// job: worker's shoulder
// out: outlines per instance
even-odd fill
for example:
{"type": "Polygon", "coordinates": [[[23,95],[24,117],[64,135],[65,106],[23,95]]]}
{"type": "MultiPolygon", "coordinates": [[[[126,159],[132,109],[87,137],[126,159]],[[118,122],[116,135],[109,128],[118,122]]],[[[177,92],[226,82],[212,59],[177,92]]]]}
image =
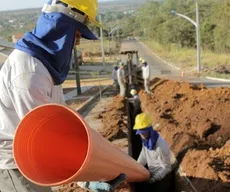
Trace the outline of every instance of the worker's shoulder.
{"type": "Polygon", "coordinates": [[[48,71],[41,61],[40,62],[37,58],[33,57],[27,53],[24,52],[19,50],[15,49],[8,58],[5,64],[4,65],[10,69],[12,74],[13,74],[16,76],[31,73],[38,73],[48,77],[48,78],[52,78],[51,77],[48,71]]]}
{"type": "Polygon", "coordinates": [[[165,139],[163,139],[160,135],[157,141],[156,146],[162,148],[169,148],[169,146],[165,139]]]}

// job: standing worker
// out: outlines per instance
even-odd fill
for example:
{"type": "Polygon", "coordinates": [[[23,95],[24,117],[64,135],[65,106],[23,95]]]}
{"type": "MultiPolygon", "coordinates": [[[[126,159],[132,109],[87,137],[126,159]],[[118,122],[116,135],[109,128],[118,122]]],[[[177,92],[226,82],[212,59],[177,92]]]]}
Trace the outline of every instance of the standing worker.
{"type": "Polygon", "coordinates": [[[125,78],[124,63],[122,62],[120,62],[118,71],[117,72],[117,76],[118,82],[120,89],[120,95],[121,97],[125,97],[126,91],[126,82],[125,78]]]}
{"type": "Polygon", "coordinates": [[[144,80],[144,84],[145,92],[149,94],[150,94],[150,76],[151,72],[150,71],[150,67],[147,62],[143,59],[142,60],[142,75],[144,80]]]}
{"type": "Polygon", "coordinates": [[[73,47],[80,44],[80,37],[93,40],[98,38],[91,32],[87,26],[88,23],[99,25],[96,20],[97,10],[98,4],[97,0],[53,0],[44,5],[36,26],[34,30],[25,34],[23,38],[18,41],[15,49],[8,58],[4,64],[0,72],[0,163],[0,192],[52,192],[51,188],[43,187],[33,184],[23,177],[14,161],[12,148],[15,131],[19,123],[27,113],[37,106],[49,103],[53,103],[64,104],[64,98],[61,85],[66,79],[70,68],[73,47]]]}
{"type": "MultiPolygon", "coordinates": [[[[151,176],[149,180],[150,185],[151,184],[162,180],[167,176],[165,175],[169,175],[167,179],[169,179],[168,184],[163,186],[160,186],[160,188],[165,188],[162,191],[170,191],[171,185],[173,181],[171,177],[173,177],[173,173],[171,173],[173,168],[173,166],[175,163],[175,159],[173,156],[167,143],[152,126],[152,119],[150,115],[145,113],[142,113],[136,116],[134,130],[137,130],[135,134],[140,135],[140,136],[142,143],[142,149],[137,162],[144,166],[146,166],[147,165],[151,176]]],[[[155,190],[157,191],[161,191],[162,190],[155,190]]]]}
{"type": "Polygon", "coordinates": [[[118,67],[119,66],[115,65],[112,73],[112,77],[114,82],[116,94],[120,93],[119,92],[118,76],[117,74],[118,68],[118,67]]]}

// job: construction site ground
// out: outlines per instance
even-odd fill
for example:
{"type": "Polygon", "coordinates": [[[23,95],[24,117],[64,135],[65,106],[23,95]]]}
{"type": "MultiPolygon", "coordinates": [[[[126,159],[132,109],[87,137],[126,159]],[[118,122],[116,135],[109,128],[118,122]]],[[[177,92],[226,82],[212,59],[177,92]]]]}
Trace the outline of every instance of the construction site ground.
{"type": "MultiPolygon", "coordinates": [[[[113,144],[119,147],[126,152],[128,152],[128,148],[127,129],[125,125],[126,119],[124,108],[124,104],[123,100],[118,96],[114,97],[115,94],[112,85],[102,94],[102,98],[98,97],[93,104],[88,106],[82,115],[85,119],[91,128],[94,129],[110,140],[113,144]],[[115,99],[118,103],[113,103],[115,99]],[[121,121],[116,119],[120,119],[125,118],[121,121]],[[113,110],[115,106],[117,110],[113,110]]],[[[76,182],[74,182],[67,185],[62,186],[57,189],[56,192],[87,192],[78,186],[76,182]]],[[[123,184],[120,188],[115,191],[117,192],[128,192],[127,184],[123,184]]],[[[66,104],[74,109],[75,109],[75,106],[66,104]]]]}
{"type": "MultiPolygon", "coordinates": [[[[181,77],[180,72],[171,66],[167,65],[154,56],[149,49],[140,42],[136,41],[123,42],[122,47],[126,49],[130,48],[139,50],[141,57],[145,57],[152,69],[151,95],[147,95],[142,91],[139,92],[142,110],[151,113],[153,120],[153,126],[158,124],[157,130],[170,146],[172,151],[177,159],[180,167],[176,182],[176,191],[197,192],[230,192],[230,131],[229,127],[230,121],[230,92],[229,83],[225,82],[215,81],[200,77],[181,77]]],[[[95,101],[92,105],[88,107],[83,115],[91,127],[96,130],[106,138],[126,152],[128,148],[127,129],[127,117],[124,100],[118,96],[114,96],[114,91],[110,89],[103,94],[102,98],[95,101]]],[[[74,183],[62,187],[56,192],[84,192],[74,183]]],[[[127,183],[121,189],[117,189],[116,192],[124,192],[129,191],[127,183]]]]}
{"type": "Polygon", "coordinates": [[[229,120],[230,112],[230,88],[216,88],[208,89],[202,85],[193,85],[185,82],[181,83],[176,81],[160,79],[157,78],[152,81],[151,92],[150,96],[141,91],[140,95],[143,111],[148,112],[153,116],[153,125],[157,124],[161,125],[157,129],[169,144],[177,159],[186,175],[190,179],[193,188],[197,191],[221,192],[230,191],[230,131],[229,127],[230,119],[229,120]]]}
{"type": "MultiPolygon", "coordinates": [[[[156,78],[151,83],[151,95],[147,95],[141,90],[139,94],[141,99],[143,111],[151,113],[153,118],[153,125],[160,124],[157,129],[170,145],[171,149],[177,158],[186,176],[191,182],[192,186],[189,186],[184,182],[183,175],[178,180],[177,187],[179,191],[197,191],[224,192],[230,191],[230,135],[229,122],[230,124],[230,88],[216,88],[208,89],[202,85],[193,85],[188,83],[156,78]]],[[[103,94],[103,98],[97,100],[94,107],[86,113],[85,118],[91,128],[95,129],[106,138],[126,152],[128,148],[127,131],[127,119],[124,100],[118,96],[114,96],[114,91],[110,89],[103,94]]],[[[72,183],[59,189],[58,192],[67,191],[75,191],[80,192],[85,191],[77,187],[76,183],[72,183]]],[[[126,184],[123,189],[118,189],[117,192],[123,192],[128,191],[126,184]]]]}

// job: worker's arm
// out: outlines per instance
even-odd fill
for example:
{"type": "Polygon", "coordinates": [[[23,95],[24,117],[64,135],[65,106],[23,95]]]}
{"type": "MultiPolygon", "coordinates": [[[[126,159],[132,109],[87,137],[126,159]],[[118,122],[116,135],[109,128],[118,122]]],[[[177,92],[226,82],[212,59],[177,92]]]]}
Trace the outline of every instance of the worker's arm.
{"type": "Polygon", "coordinates": [[[150,67],[148,63],[146,71],[147,70],[146,72],[149,79],[150,77],[150,67]]]}
{"type": "Polygon", "coordinates": [[[161,180],[172,170],[171,163],[171,152],[169,147],[167,143],[161,138],[160,138],[158,142],[158,147],[157,145],[156,151],[157,151],[159,156],[158,158],[160,167],[158,168],[156,172],[152,173],[150,181],[150,183],[152,179],[152,183],[153,182],[161,180]]]}
{"type": "Polygon", "coordinates": [[[112,78],[113,80],[117,80],[117,71],[113,70],[112,74],[112,78]]]}
{"type": "Polygon", "coordinates": [[[60,97],[59,104],[64,105],[66,105],[65,99],[62,86],[60,84],[59,87],[60,91],[60,95],[59,99],[60,97]]]}
{"type": "Polygon", "coordinates": [[[43,75],[39,73],[28,73],[17,76],[11,83],[11,92],[10,96],[14,107],[20,119],[22,119],[29,111],[38,106],[41,105],[48,103],[52,103],[51,94],[52,87],[52,83],[48,78],[43,75]]]}
{"type": "Polygon", "coordinates": [[[142,146],[142,149],[137,161],[138,163],[144,166],[147,164],[146,158],[144,150],[144,146],[142,146]]]}

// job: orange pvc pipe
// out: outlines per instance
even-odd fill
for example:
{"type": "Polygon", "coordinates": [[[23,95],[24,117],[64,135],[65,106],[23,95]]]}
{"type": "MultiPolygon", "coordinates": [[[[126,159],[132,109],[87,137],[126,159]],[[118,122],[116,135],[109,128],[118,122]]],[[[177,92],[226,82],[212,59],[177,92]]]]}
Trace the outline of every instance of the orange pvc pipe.
{"type": "Polygon", "coordinates": [[[114,146],[105,139],[99,134],[88,126],[84,120],[78,113],[67,107],[55,104],[49,104],[47,105],[39,106],[28,113],[20,123],[16,131],[13,145],[14,157],[17,165],[20,171],[27,179],[36,184],[43,186],[56,186],[68,183],[74,181],[108,181],[113,179],[121,173],[126,173],[128,182],[139,182],[147,180],[150,176],[147,170],[133,159],[118,148],[114,146]]]}

